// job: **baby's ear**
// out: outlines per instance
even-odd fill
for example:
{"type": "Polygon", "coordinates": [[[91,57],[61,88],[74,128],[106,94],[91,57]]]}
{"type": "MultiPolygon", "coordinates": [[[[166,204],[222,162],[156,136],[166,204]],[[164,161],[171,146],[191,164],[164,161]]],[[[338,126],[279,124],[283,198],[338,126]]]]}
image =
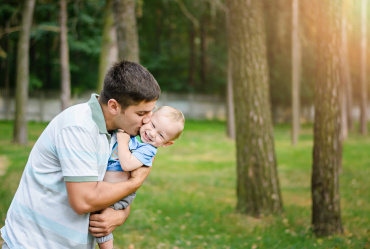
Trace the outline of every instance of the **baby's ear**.
{"type": "Polygon", "coordinates": [[[160,147],[166,147],[174,144],[174,141],[170,141],[168,142],[167,142],[160,147]]]}

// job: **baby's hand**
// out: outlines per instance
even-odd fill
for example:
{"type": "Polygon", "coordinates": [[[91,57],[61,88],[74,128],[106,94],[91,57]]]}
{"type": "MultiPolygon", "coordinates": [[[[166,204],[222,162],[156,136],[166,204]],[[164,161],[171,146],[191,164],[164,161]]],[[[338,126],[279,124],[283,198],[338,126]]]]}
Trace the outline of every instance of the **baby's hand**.
{"type": "Polygon", "coordinates": [[[118,129],[117,132],[117,140],[120,144],[120,142],[128,143],[130,139],[130,135],[123,130],[122,129],[118,129]]]}

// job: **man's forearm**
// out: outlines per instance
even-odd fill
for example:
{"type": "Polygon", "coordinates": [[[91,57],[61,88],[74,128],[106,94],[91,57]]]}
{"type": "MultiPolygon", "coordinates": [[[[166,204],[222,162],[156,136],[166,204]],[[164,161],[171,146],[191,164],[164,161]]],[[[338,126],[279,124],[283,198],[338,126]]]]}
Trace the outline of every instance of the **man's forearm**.
{"type": "Polygon", "coordinates": [[[106,182],[66,182],[67,190],[70,204],[77,214],[81,214],[88,213],[100,210],[107,207],[120,200],[124,197],[134,192],[139,188],[151,170],[147,167],[142,167],[134,171],[140,171],[132,174],[131,178],[127,181],[115,183],[114,184],[106,182]]]}

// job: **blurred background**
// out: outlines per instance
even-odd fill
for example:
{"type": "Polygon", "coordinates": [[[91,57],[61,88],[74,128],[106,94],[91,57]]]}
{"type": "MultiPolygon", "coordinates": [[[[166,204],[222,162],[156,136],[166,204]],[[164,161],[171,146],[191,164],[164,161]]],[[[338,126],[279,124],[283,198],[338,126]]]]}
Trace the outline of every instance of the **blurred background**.
{"type": "Polygon", "coordinates": [[[50,120],[64,109],[74,104],[86,102],[92,92],[100,93],[106,71],[116,61],[123,59],[138,62],[147,68],[157,80],[162,90],[158,105],[171,105],[183,111],[187,120],[184,133],[176,145],[157,153],[155,169],[140,190],[129,220],[115,231],[115,248],[314,248],[370,248],[370,210],[369,181],[370,167],[369,106],[368,48],[369,0],[244,0],[88,0],[42,0],[8,1],[0,0],[0,227],[4,224],[7,212],[33,145],[50,120]],[[316,204],[329,218],[325,225],[339,224],[334,230],[321,236],[315,229],[313,208],[316,204]],[[311,190],[319,185],[326,200],[334,202],[336,208],[314,199],[311,190]],[[315,146],[319,152],[329,152],[327,158],[319,158],[323,153],[312,153],[315,146]],[[315,111],[322,115],[314,122],[315,111]],[[312,184],[311,180],[318,179],[322,184],[312,184]],[[261,64],[245,63],[256,59],[261,64]]]}
{"type": "MultiPolygon", "coordinates": [[[[91,92],[99,92],[106,68],[118,58],[132,58],[147,67],[159,83],[164,94],[159,103],[172,101],[168,104],[176,105],[185,112],[187,117],[207,119],[226,119],[226,92],[228,66],[227,51],[226,8],[223,0],[208,1],[176,0],[144,1],[122,1],[123,9],[113,8],[107,10],[114,1],[66,1],[66,23],[69,54],[68,64],[70,75],[70,101],[68,105],[85,101],[91,92]],[[114,14],[128,18],[124,11],[130,12],[136,22],[126,22],[126,27],[114,27],[114,14]],[[125,43],[132,48],[136,43],[134,51],[123,52],[118,56],[119,44],[125,43]],[[195,100],[200,108],[195,109],[190,106],[195,100]],[[178,100],[177,105],[171,100],[178,100]],[[124,31],[128,33],[133,35],[124,35],[124,31]],[[132,57],[126,53],[134,53],[132,57]]],[[[61,87],[61,37],[60,6],[58,1],[40,0],[35,5],[30,33],[29,56],[29,94],[30,100],[27,116],[29,120],[49,120],[62,110],[60,101],[61,87]]],[[[292,1],[282,0],[270,1],[264,0],[264,9],[268,55],[270,98],[274,122],[290,122],[292,97],[292,1]]],[[[0,8],[0,119],[13,119],[15,107],[14,96],[16,81],[17,51],[23,9],[20,1],[2,1],[0,8]]],[[[314,49],[317,32],[310,0],[301,0],[298,7],[300,52],[302,60],[299,67],[300,87],[301,121],[313,121],[313,97],[315,77],[315,56],[314,49]]],[[[368,54],[368,50],[362,50],[361,13],[361,1],[348,1],[344,7],[345,17],[343,26],[348,56],[347,64],[351,89],[345,92],[352,93],[351,114],[355,120],[359,118],[360,83],[361,75],[361,53],[368,54]]]]}

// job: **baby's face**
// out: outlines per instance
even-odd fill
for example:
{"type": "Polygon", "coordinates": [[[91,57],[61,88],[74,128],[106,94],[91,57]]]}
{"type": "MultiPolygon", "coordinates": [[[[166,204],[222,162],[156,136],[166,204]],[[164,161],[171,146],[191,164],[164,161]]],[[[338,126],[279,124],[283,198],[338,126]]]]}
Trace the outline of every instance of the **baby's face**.
{"type": "Polygon", "coordinates": [[[140,135],[142,142],[152,145],[156,147],[160,147],[165,145],[173,139],[177,133],[179,129],[177,124],[172,121],[166,116],[162,115],[160,111],[156,111],[158,112],[154,112],[150,121],[142,126],[140,130],[140,135]]]}

